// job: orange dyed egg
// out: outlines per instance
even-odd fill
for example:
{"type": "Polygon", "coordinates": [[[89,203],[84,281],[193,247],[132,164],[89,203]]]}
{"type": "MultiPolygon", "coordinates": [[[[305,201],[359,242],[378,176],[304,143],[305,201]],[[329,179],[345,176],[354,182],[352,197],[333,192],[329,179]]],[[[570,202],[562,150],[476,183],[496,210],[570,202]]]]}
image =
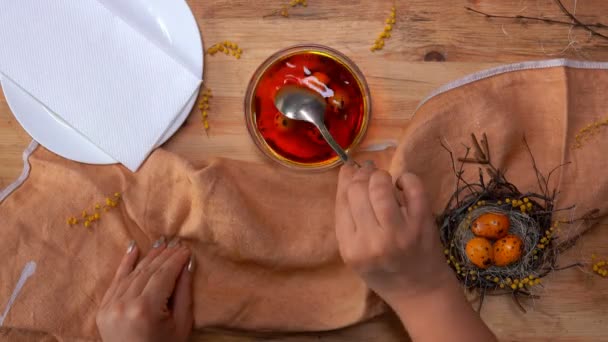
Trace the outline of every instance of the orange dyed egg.
{"type": "Polygon", "coordinates": [[[472,263],[478,267],[483,269],[487,268],[493,264],[493,251],[491,242],[488,239],[480,237],[476,237],[467,242],[466,248],[466,253],[468,258],[472,263]]]}
{"type": "Polygon", "coordinates": [[[329,85],[330,81],[330,79],[325,73],[319,72],[315,72],[311,75],[315,77],[316,77],[318,81],[325,85],[329,85]]]}
{"type": "Polygon", "coordinates": [[[472,232],[476,235],[482,237],[488,238],[494,240],[499,239],[507,235],[509,230],[510,224],[509,218],[503,214],[492,213],[488,213],[480,216],[474,221],[471,227],[472,232]]]}
{"type": "Polygon", "coordinates": [[[519,236],[513,235],[507,235],[507,236],[496,241],[493,246],[494,260],[496,266],[507,266],[517,261],[521,258],[523,250],[523,242],[519,236]]]}
{"type": "Polygon", "coordinates": [[[274,125],[277,131],[282,132],[287,132],[292,130],[295,126],[295,121],[286,117],[280,113],[278,111],[275,115],[274,120],[274,125]]]}
{"type": "Polygon", "coordinates": [[[350,101],[349,95],[345,89],[340,87],[334,87],[334,95],[328,99],[328,103],[330,107],[335,111],[333,112],[338,112],[344,109],[349,105],[350,101]]]}

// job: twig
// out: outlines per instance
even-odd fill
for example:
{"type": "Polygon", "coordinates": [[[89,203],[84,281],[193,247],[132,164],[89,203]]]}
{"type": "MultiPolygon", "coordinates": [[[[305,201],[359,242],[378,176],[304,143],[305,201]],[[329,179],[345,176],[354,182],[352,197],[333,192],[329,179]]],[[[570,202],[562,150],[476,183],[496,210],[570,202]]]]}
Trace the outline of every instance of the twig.
{"type": "Polygon", "coordinates": [[[577,206],[573,205],[568,207],[563,208],[547,210],[543,211],[536,211],[535,214],[550,214],[562,211],[568,211],[573,209],[577,206]]]}
{"type": "Polygon", "coordinates": [[[478,158],[479,159],[484,160],[489,162],[488,158],[487,157],[479,144],[479,143],[474,133],[471,134],[471,135],[474,146],[476,151],[476,155],[478,158]]]}
{"type": "Polygon", "coordinates": [[[487,159],[489,163],[491,163],[491,159],[489,147],[487,136],[485,132],[484,132],[482,136],[482,140],[481,142],[484,148],[486,155],[487,155],[486,158],[487,159]]]}
{"type": "Polygon", "coordinates": [[[489,164],[490,163],[486,160],[482,160],[469,158],[458,158],[458,161],[465,163],[469,163],[485,165],[489,164]]]}
{"type": "Polygon", "coordinates": [[[450,157],[452,166],[452,169],[455,174],[457,174],[454,158],[453,153],[443,142],[440,138],[440,143],[441,147],[447,151],[450,157]]]}
{"type": "Polygon", "coordinates": [[[482,165],[486,165],[487,170],[492,170],[491,177],[493,179],[495,174],[497,180],[504,180],[504,177],[502,177],[500,171],[491,163],[490,156],[490,152],[487,137],[485,132],[482,137],[481,146],[475,134],[472,132],[471,136],[476,153],[476,159],[466,157],[457,159],[463,163],[470,163],[482,165]]]}
{"type": "Polygon", "coordinates": [[[524,197],[533,198],[537,198],[546,201],[550,201],[551,199],[551,198],[538,194],[529,192],[522,195],[524,197]]]}
{"type": "Polygon", "coordinates": [[[582,221],[587,224],[577,235],[567,240],[562,242],[558,246],[557,244],[556,250],[562,253],[573,247],[580,238],[594,228],[600,225],[597,222],[598,221],[606,216],[606,214],[602,215],[598,215],[600,211],[597,209],[593,209],[579,218],[573,220],[568,223],[573,223],[577,221],[582,221]],[[592,222],[592,220],[596,222],[592,222]]]}
{"type": "Polygon", "coordinates": [[[484,298],[486,294],[486,290],[484,289],[480,294],[478,307],[477,309],[477,313],[479,314],[481,313],[481,309],[484,301],[484,298]]]}
{"type": "Polygon", "coordinates": [[[524,134],[523,139],[523,141],[526,148],[530,156],[532,163],[533,168],[536,174],[537,179],[539,188],[542,193],[546,196],[548,196],[548,184],[546,184],[546,181],[542,175],[542,174],[538,168],[533,154],[525,136],[524,134]],[[543,188],[543,183],[545,183],[545,188],[543,188]]]}
{"type": "MultiPolygon", "coordinates": [[[[455,198],[458,206],[460,206],[460,202],[459,195],[462,190],[467,189],[473,193],[472,186],[463,178],[464,170],[463,171],[464,166],[464,162],[461,162],[459,170],[456,170],[454,155],[450,148],[444,144],[444,143],[440,138],[440,144],[449,154],[452,165],[452,169],[457,179],[456,184],[455,198]],[[460,182],[463,182],[466,186],[460,189],[460,182]]],[[[465,145],[464,144],[465,150],[465,159],[469,155],[471,148],[465,145]]],[[[451,202],[454,197],[448,201],[448,208],[451,202]]]]}
{"type": "Polygon", "coordinates": [[[561,1],[562,0],[555,0],[556,4],[560,7],[561,11],[571,19],[574,23],[575,24],[583,28],[588,31],[594,35],[596,35],[605,39],[608,39],[608,36],[596,31],[590,27],[590,26],[583,23],[574,15],[569,11],[566,8],[561,1]]]}
{"type": "MultiPolygon", "coordinates": [[[[471,195],[477,192],[473,189],[473,187],[477,187],[481,188],[480,191],[484,191],[485,189],[479,184],[474,183],[472,184],[464,183],[467,185],[458,189],[450,198],[447,202],[446,208],[443,210],[447,212],[452,205],[453,200],[461,193],[466,190],[469,190],[471,195]]],[[[475,200],[470,202],[476,202],[482,197],[479,197],[474,199],[475,200]]],[[[462,212],[463,211],[467,209],[467,207],[461,207],[462,212]]],[[[459,207],[458,204],[457,207],[459,207]]]]}
{"type": "Polygon", "coordinates": [[[514,291],[512,297],[514,301],[522,312],[525,313],[527,312],[520,302],[518,298],[517,291],[514,291]]]}
{"type": "Polygon", "coordinates": [[[518,290],[518,294],[520,294],[532,299],[540,299],[540,296],[532,294],[530,292],[520,289],[518,290]]]}
{"type": "Polygon", "coordinates": [[[461,174],[460,172],[456,170],[456,167],[453,152],[440,140],[440,144],[449,154],[451,162],[452,169],[457,178],[456,185],[456,191],[457,189],[456,196],[456,201],[458,206],[460,205],[459,196],[458,197],[459,182],[461,178],[461,174]]]}
{"type": "Polygon", "coordinates": [[[600,215],[600,210],[599,208],[595,208],[590,210],[584,214],[580,217],[573,219],[569,220],[567,223],[571,224],[579,221],[588,222],[592,220],[598,220],[604,218],[608,214],[600,215]]]}
{"type": "MultiPolygon", "coordinates": [[[[463,178],[464,170],[464,163],[461,162],[459,170],[457,175],[458,179],[457,184],[457,189],[456,187],[457,191],[459,187],[459,182],[462,181],[469,189],[471,192],[471,185],[463,178]]],[[[466,147],[465,158],[469,155],[470,151],[470,149],[468,146],[466,147]]],[[[457,202],[459,202],[458,198],[457,197],[457,202]]]]}
{"type": "Polygon", "coordinates": [[[486,18],[509,19],[522,20],[520,19],[527,20],[539,21],[551,24],[555,24],[571,26],[579,27],[588,26],[586,27],[604,28],[608,28],[608,25],[600,23],[592,24],[581,25],[581,24],[564,21],[546,18],[534,17],[519,15],[512,16],[504,15],[499,15],[491,14],[474,9],[469,7],[465,7],[466,10],[485,16],[486,18]]]}
{"type": "Polygon", "coordinates": [[[548,173],[547,179],[547,183],[549,183],[551,178],[552,174],[559,169],[568,165],[572,163],[573,162],[566,162],[557,166],[548,173]]]}
{"type": "Polygon", "coordinates": [[[556,271],[560,271],[575,267],[582,267],[584,266],[580,263],[575,263],[564,267],[558,268],[554,268],[551,270],[556,271]]]}

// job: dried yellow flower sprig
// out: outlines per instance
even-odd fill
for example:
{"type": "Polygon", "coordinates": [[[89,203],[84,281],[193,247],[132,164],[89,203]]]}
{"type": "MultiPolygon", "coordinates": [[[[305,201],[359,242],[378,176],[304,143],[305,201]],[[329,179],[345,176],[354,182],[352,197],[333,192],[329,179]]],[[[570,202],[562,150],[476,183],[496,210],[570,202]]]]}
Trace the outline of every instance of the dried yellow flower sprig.
{"type": "Polygon", "coordinates": [[[521,212],[525,214],[527,212],[529,212],[533,210],[533,206],[532,202],[530,202],[529,198],[523,198],[523,200],[514,199],[506,198],[505,201],[508,204],[512,204],[510,205],[514,208],[519,208],[521,212]]]}
{"type": "Polygon", "coordinates": [[[378,37],[370,49],[372,52],[383,49],[385,43],[385,39],[391,38],[391,33],[393,26],[396,22],[396,8],[392,6],[391,10],[390,15],[385,21],[385,26],[383,31],[378,37]]]}
{"type": "MultiPolygon", "coordinates": [[[[520,279],[516,279],[506,278],[501,284],[501,289],[508,285],[512,290],[521,289],[525,287],[529,288],[541,284],[542,280],[534,275],[531,274],[527,277],[520,279]]],[[[495,280],[496,282],[496,277],[495,280]]]]}
{"type": "MultiPolygon", "coordinates": [[[[474,205],[468,208],[468,212],[472,212],[472,211],[477,209],[486,205],[486,201],[484,200],[480,201],[479,201],[474,205]]],[[[471,217],[469,213],[466,218],[467,223],[468,225],[471,221],[471,217]]]]}
{"type": "Polygon", "coordinates": [[[86,209],[81,212],[81,218],[79,219],[74,216],[68,218],[66,221],[69,226],[73,226],[81,224],[86,228],[90,227],[94,223],[100,220],[102,215],[102,211],[106,212],[118,206],[122,197],[120,193],[116,192],[113,196],[105,197],[105,206],[97,202],[93,207],[94,209],[89,213],[86,209]]]}
{"type": "Polygon", "coordinates": [[[300,6],[307,7],[307,0],[291,0],[289,5],[292,7],[300,6]]]}
{"type": "Polygon", "coordinates": [[[214,55],[219,52],[228,55],[233,55],[236,59],[240,59],[241,55],[243,51],[235,42],[227,41],[222,41],[224,42],[217,43],[208,48],[207,53],[210,55],[214,55]]]}
{"type": "MultiPolygon", "coordinates": [[[[528,288],[541,284],[542,280],[533,274],[531,274],[521,279],[501,278],[494,276],[485,276],[486,280],[496,283],[498,287],[502,289],[506,288],[510,288],[514,290],[528,288]]],[[[468,270],[462,265],[457,262],[453,254],[451,254],[449,249],[444,249],[444,253],[446,257],[446,261],[448,265],[452,265],[458,275],[469,277],[472,281],[476,281],[479,274],[476,270],[468,270]]]]}
{"type": "MultiPolygon", "coordinates": [[[[523,198],[522,200],[506,198],[505,201],[506,204],[510,204],[514,208],[519,209],[522,213],[531,212],[533,209],[533,205],[529,198],[523,198]]],[[[479,208],[487,205],[485,199],[477,202],[476,204],[468,208],[468,211],[471,212],[479,208]]],[[[499,206],[503,204],[503,201],[499,200],[495,204],[491,203],[489,205],[497,205],[499,206]]],[[[466,218],[470,220],[470,216],[466,218]]]]}
{"type": "Polygon", "coordinates": [[[199,109],[201,112],[201,117],[205,131],[207,132],[209,128],[208,117],[208,110],[210,109],[209,100],[209,99],[213,97],[211,90],[207,88],[203,88],[202,93],[202,95],[198,107],[199,105],[199,109]]]}
{"type": "Polygon", "coordinates": [[[600,129],[605,126],[608,126],[608,118],[606,119],[597,121],[589,124],[583,128],[575,135],[575,139],[574,148],[577,149],[582,147],[584,142],[593,136],[599,133],[600,129]]]}
{"type": "Polygon", "coordinates": [[[296,7],[298,6],[307,7],[307,0],[291,0],[288,5],[284,5],[278,13],[279,14],[284,17],[289,17],[289,7],[296,7]]]}
{"type": "Polygon", "coordinates": [[[534,261],[538,259],[538,255],[540,251],[548,247],[551,241],[554,237],[553,235],[559,230],[559,227],[560,223],[565,223],[568,221],[562,220],[556,220],[550,228],[546,230],[544,235],[539,241],[539,242],[536,247],[532,252],[534,261]]]}
{"type": "MultiPolygon", "coordinates": [[[[592,268],[593,272],[599,275],[599,276],[606,277],[608,276],[608,261],[604,260],[599,260],[593,264],[592,268]]],[[[592,260],[596,259],[595,253],[593,256],[592,254],[592,260]]]]}

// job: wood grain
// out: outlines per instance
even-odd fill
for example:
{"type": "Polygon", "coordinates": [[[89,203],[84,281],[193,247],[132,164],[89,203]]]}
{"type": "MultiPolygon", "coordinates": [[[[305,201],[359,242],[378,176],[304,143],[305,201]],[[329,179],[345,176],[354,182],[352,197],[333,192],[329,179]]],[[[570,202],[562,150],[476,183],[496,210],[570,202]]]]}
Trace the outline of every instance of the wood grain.
{"type": "MultiPolygon", "coordinates": [[[[580,28],[517,20],[490,19],[464,10],[465,5],[493,14],[539,16],[568,21],[552,0],[423,0],[397,1],[397,24],[383,51],[372,53],[368,50],[383,27],[393,1],[363,1],[309,0],[307,8],[290,9],[291,17],[272,16],[264,18],[289,1],[277,0],[189,0],[200,28],[206,46],[225,40],[236,41],[244,51],[240,60],[221,55],[207,57],[205,67],[205,83],[215,95],[211,102],[209,138],[204,134],[198,112],[194,111],[178,135],[166,143],[168,148],[191,159],[200,160],[215,156],[247,160],[263,160],[248,136],[243,119],[243,98],[248,80],[257,66],[275,50],[299,43],[316,43],[328,45],[345,53],[355,61],[365,74],[372,92],[374,112],[369,134],[364,144],[398,138],[402,128],[412,116],[418,103],[434,88],[472,72],[505,63],[563,57],[588,60],[608,61],[608,41],[593,37],[580,28]]],[[[482,314],[484,319],[503,340],[608,340],[608,304],[608,288],[606,280],[572,269],[552,275],[546,282],[544,298],[528,305],[533,309],[527,314],[521,314],[509,298],[497,297],[487,299],[482,314]]],[[[303,341],[397,341],[406,339],[401,327],[391,315],[337,332],[278,336],[231,333],[216,331],[197,332],[192,340],[209,341],[245,341],[258,340],[303,341]]],[[[4,98],[0,95],[0,189],[9,184],[22,170],[21,153],[30,139],[13,117],[4,98]]],[[[589,256],[592,251],[608,255],[606,229],[602,226],[565,257],[563,262],[589,256]]],[[[585,23],[608,22],[608,3],[601,0],[577,1],[576,16],[585,23]]],[[[571,11],[574,1],[563,1],[571,11]]]]}

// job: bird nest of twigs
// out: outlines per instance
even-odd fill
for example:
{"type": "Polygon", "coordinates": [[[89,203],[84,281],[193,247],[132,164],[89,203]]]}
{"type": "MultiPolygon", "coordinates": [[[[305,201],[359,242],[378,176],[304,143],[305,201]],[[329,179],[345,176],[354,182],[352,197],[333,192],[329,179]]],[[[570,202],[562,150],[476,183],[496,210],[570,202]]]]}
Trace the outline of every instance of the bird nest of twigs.
{"type": "Polygon", "coordinates": [[[557,190],[549,188],[552,173],[568,164],[559,165],[549,172],[546,177],[538,170],[531,150],[525,138],[522,142],[529,153],[532,165],[531,169],[538,181],[539,192],[522,191],[508,181],[503,172],[492,164],[488,140],[485,133],[480,141],[472,134],[473,147],[466,147],[465,156],[456,159],[452,151],[443,142],[442,145],[450,155],[456,180],[455,190],[448,202],[444,211],[438,218],[438,224],[447,262],[451,267],[462,284],[470,290],[478,290],[480,311],[485,294],[500,295],[511,295],[520,309],[525,311],[518,298],[539,298],[534,294],[533,287],[542,286],[542,279],[551,272],[580,265],[574,264],[559,268],[557,264],[558,255],[574,244],[579,235],[557,244],[555,240],[560,224],[593,218],[597,211],[591,212],[576,220],[558,220],[556,213],[562,211],[568,211],[574,208],[554,208],[557,190]],[[494,265],[479,267],[470,260],[466,252],[466,243],[475,237],[471,229],[471,223],[481,216],[489,213],[507,216],[510,223],[507,234],[518,236],[521,242],[521,255],[516,262],[501,267],[494,265]],[[473,182],[466,181],[463,177],[465,164],[474,164],[479,166],[479,176],[477,181],[473,182]]]}

